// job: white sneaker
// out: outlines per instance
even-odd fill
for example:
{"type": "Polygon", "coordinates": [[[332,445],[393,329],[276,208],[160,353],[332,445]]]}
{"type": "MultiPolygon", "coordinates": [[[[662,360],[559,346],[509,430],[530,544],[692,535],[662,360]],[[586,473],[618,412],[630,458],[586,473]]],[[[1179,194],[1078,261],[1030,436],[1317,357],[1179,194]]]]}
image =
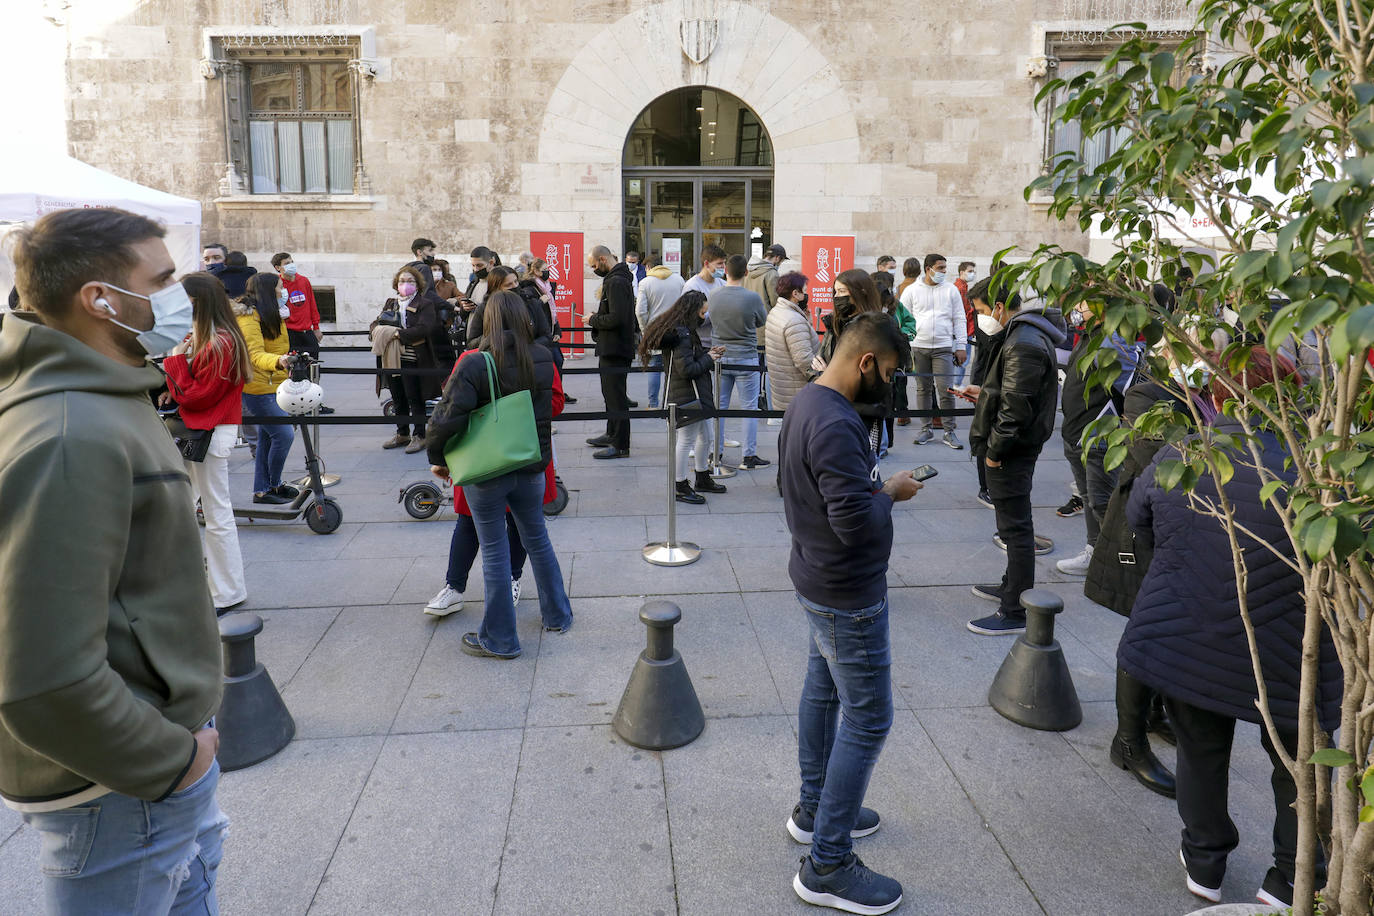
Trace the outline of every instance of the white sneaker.
{"type": "Polygon", "coordinates": [[[725,448],[736,448],[741,446],[741,443],[738,441],[726,438],[723,444],[725,448]]]}
{"type": "Polygon", "coordinates": [[[1056,567],[1062,574],[1077,576],[1087,576],[1094,548],[1090,545],[1085,545],[1084,550],[1079,555],[1056,562],[1056,567]]]}
{"type": "Polygon", "coordinates": [[[430,616],[443,617],[461,610],[464,599],[463,593],[447,585],[426,604],[425,613],[430,616]]]}
{"type": "Polygon", "coordinates": [[[520,596],[521,588],[519,580],[512,580],[511,587],[512,599],[514,603],[518,603],[520,596]]]}
{"type": "Polygon", "coordinates": [[[781,426],[783,421],[782,418],[773,417],[768,419],[767,424],[769,426],[781,426]]]}

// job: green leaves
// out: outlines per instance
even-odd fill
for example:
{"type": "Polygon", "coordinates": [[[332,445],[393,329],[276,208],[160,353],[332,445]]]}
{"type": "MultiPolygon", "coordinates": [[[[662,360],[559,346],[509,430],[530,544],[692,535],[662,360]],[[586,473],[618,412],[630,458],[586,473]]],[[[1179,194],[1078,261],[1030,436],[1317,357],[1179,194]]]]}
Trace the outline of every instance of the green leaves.
{"type": "Polygon", "coordinates": [[[1161,52],[1153,55],[1150,61],[1150,77],[1156,86],[1164,86],[1168,81],[1174,69],[1175,63],[1174,55],[1169,52],[1161,52]]]}
{"type": "Polygon", "coordinates": [[[1309,760],[1309,764],[1319,765],[1334,768],[1345,766],[1354,762],[1352,755],[1342,749],[1329,747],[1316,751],[1309,760]]]}
{"type": "Polygon", "coordinates": [[[1328,554],[1335,545],[1338,528],[1338,521],[1332,516],[1323,516],[1308,525],[1303,533],[1303,548],[1308,557],[1314,561],[1319,560],[1328,554]]]}

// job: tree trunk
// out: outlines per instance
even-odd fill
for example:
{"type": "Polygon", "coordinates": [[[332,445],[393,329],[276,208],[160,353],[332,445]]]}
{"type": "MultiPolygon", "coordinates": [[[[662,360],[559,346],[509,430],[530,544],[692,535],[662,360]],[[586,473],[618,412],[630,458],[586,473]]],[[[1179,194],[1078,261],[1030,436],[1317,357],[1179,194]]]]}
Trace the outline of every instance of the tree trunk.
{"type": "Polygon", "coordinates": [[[1324,621],[1320,612],[1320,571],[1318,567],[1310,570],[1304,581],[1305,614],[1300,688],[1298,734],[1295,781],[1297,789],[1298,845],[1295,868],[1293,901],[1295,916],[1314,916],[1316,856],[1317,852],[1316,767],[1308,763],[1314,752],[1314,732],[1318,725],[1318,707],[1319,701],[1318,666],[1324,621]]]}

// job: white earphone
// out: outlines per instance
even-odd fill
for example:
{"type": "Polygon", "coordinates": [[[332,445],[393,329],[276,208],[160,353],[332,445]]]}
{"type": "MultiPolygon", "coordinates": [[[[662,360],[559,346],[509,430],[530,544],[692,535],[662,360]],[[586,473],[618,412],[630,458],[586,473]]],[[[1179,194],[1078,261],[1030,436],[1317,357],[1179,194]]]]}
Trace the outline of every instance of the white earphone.
{"type": "Polygon", "coordinates": [[[113,308],[104,297],[99,297],[94,301],[94,305],[102,309],[112,315],[117,314],[113,308]]]}

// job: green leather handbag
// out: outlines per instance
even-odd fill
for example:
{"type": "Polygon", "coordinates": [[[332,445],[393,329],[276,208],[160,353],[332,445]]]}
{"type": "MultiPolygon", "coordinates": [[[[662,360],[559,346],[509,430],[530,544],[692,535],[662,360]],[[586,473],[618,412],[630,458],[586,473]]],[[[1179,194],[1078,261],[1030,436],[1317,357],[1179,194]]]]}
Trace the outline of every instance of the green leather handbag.
{"type": "Polygon", "coordinates": [[[489,352],[481,351],[486,364],[491,401],[470,412],[466,432],[451,438],[445,447],[444,455],[453,483],[459,486],[484,482],[541,460],[541,451],[530,390],[523,390],[501,397],[493,358],[489,352]]]}

